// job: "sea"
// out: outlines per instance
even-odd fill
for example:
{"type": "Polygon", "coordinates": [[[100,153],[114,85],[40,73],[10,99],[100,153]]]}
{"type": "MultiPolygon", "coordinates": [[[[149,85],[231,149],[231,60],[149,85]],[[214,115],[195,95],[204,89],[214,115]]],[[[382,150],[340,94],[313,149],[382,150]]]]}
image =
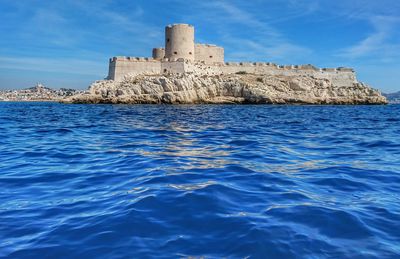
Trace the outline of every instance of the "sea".
{"type": "Polygon", "coordinates": [[[1,102],[0,107],[0,257],[5,258],[400,258],[400,105],[367,106],[205,105],[79,105],[39,102],[1,102]]]}

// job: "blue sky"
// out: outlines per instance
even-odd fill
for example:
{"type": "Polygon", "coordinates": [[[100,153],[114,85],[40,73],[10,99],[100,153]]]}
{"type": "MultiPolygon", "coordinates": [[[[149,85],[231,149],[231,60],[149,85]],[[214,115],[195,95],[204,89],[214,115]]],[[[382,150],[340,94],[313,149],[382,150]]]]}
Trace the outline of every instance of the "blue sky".
{"type": "Polygon", "coordinates": [[[68,0],[0,0],[0,14],[2,18],[0,25],[0,88],[27,88],[39,81],[50,87],[87,88],[92,81],[105,78],[108,68],[108,58],[114,56],[151,56],[151,48],[164,45],[164,25],[172,23],[189,23],[196,26],[196,42],[217,44],[225,47],[226,61],[257,61],[274,62],[280,64],[314,64],[319,67],[336,67],[343,66],[354,67],[360,80],[386,92],[400,91],[400,0],[334,0],[253,0],[249,1],[229,0],[201,1],[179,0],[164,1],[138,0],[68,0]]]}

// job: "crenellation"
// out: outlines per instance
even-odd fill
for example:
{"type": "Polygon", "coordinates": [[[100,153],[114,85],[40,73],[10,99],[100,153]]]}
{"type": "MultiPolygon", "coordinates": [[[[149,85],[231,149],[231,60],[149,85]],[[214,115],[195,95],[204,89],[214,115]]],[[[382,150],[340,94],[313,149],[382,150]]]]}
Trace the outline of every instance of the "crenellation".
{"type": "Polygon", "coordinates": [[[217,45],[213,44],[207,44],[201,43],[197,43],[195,44],[199,46],[210,47],[217,47],[217,45]]]}
{"type": "Polygon", "coordinates": [[[354,72],[354,69],[350,68],[343,67],[339,67],[338,66],[337,71],[346,72],[354,72]]]}
{"type": "Polygon", "coordinates": [[[329,72],[336,72],[336,68],[322,68],[322,71],[329,72]]]}
{"type": "Polygon", "coordinates": [[[109,59],[110,64],[111,63],[119,61],[128,62],[157,62],[159,61],[151,57],[129,57],[117,56],[119,57],[114,57],[109,59]]]}
{"type": "Polygon", "coordinates": [[[116,58],[115,56],[115,61],[122,61],[126,60],[126,57],[124,56],[117,56],[116,58]]]}
{"type": "Polygon", "coordinates": [[[305,64],[307,65],[299,65],[299,69],[306,70],[320,71],[318,70],[320,69],[310,64],[305,64]]]}

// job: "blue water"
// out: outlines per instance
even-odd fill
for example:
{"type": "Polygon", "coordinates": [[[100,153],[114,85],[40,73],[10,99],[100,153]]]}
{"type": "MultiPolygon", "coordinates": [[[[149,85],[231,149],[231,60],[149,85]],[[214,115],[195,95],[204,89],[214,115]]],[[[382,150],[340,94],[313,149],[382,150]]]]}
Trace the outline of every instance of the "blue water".
{"type": "Polygon", "coordinates": [[[400,105],[376,106],[326,106],[216,105],[173,106],[159,105],[66,105],[54,103],[0,103],[0,256],[14,258],[173,258],[181,257],[230,258],[400,258],[400,105]]]}

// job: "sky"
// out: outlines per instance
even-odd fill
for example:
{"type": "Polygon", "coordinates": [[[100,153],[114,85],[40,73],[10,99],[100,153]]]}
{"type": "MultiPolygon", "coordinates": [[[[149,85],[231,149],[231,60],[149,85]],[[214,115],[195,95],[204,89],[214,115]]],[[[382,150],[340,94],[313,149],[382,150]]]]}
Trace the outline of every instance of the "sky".
{"type": "Polygon", "coordinates": [[[225,61],[234,61],[273,62],[279,64],[313,64],[319,67],[353,67],[356,71],[359,80],[385,92],[400,91],[400,0],[244,0],[163,0],[0,0],[0,15],[2,19],[0,26],[0,89],[17,89],[30,87],[39,81],[48,87],[57,88],[63,87],[85,89],[94,81],[102,79],[108,74],[108,58],[115,56],[135,56],[144,57],[151,56],[151,48],[164,46],[164,26],[173,23],[189,23],[195,26],[196,42],[216,44],[225,47],[225,61]]]}

